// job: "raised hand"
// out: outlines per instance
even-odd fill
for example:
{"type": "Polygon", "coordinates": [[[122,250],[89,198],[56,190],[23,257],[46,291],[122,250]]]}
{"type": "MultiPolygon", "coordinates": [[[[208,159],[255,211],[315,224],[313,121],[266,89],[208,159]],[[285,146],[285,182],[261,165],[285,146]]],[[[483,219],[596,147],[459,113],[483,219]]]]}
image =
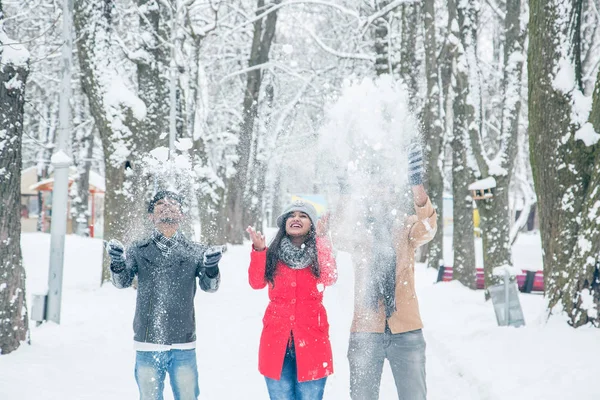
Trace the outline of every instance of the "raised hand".
{"type": "Polygon", "coordinates": [[[107,252],[110,257],[112,262],[121,263],[125,261],[124,254],[124,247],[122,243],[115,239],[111,239],[107,244],[106,248],[107,252]]]}
{"type": "Polygon", "coordinates": [[[247,234],[248,233],[253,244],[254,250],[259,251],[263,251],[266,247],[266,243],[264,235],[260,232],[255,231],[250,225],[246,230],[247,234]]]}
{"type": "Polygon", "coordinates": [[[205,268],[213,268],[218,267],[218,264],[222,256],[222,246],[214,246],[209,248],[204,252],[203,259],[203,263],[205,268]]]}
{"type": "Polygon", "coordinates": [[[329,226],[330,214],[326,212],[318,221],[316,227],[316,232],[317,236],[321,237],[326,236],[329,231],[329,226]]]}

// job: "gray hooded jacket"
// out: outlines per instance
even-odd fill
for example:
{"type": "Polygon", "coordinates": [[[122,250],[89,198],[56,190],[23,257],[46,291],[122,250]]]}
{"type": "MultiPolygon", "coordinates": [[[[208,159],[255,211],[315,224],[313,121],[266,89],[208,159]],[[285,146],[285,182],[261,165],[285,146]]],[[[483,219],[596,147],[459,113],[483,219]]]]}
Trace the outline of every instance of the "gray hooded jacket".
{"type": "Polygon", "coordinates": [[[126,250],[125,263],[111,263],[112,281],[117,288],[126,288],[132,285],[134,277],[138,277],[136,308],[133,325],[135,341],[162,344],[190,343],[196,340],[194,298],[196,291],[196,278],[198,278],[200,287],[204,292],[216,292],[220,283],[220,274],[217,267],[209,277],[203,264],[203,255],[208,247],[189,241],[181,236],[169,257],[164,256],[151,238],[135,243],[126,250]]]}

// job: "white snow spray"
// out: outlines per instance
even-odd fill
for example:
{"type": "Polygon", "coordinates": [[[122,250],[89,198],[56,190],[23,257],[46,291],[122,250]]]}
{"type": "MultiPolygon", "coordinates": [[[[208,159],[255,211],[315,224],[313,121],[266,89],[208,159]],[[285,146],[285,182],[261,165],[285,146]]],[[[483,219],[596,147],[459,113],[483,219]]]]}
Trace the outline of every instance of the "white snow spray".
{"type": "Polygon", "coordinates": [[[148,203],[155,193],[161,190],[167,190],[181,195],[184,200],[183,208],[184,218],[181,228],[184,234],[192,240],[196,237],[193,226],[195,214],[197,210],[195,192],[197,184],[194,179],[194,173],[191,159],[187,151],[192,147],[191,139],[181,139],[175,143],[176,152],[169,157],[169,149],[165,147],[159,147],[151,151],[143,157],[137,169],[131,171],[139,175],[132,177],[130,190],[135,194],[132,200],[132,209],[139,209],[140,213],[131,213],[127,219],[121,222],[127,226],[125,240],[126,244],[148,237],[153,227],[146,214],[148,203]]]}
{"type": "Polygon", "coordinates": [[[384,76],[376,80],[366,79],[357,84],[347,84],[343,89],[339,98],[328,110],[327,123],[323,126],[320,137],[320,148],[323,155],[321,169],[331,191],[329,195],[334,222],[334,245],[352,252],[358,286],[354,299],[364,306],[376,309],[382,301],[388,316],[395,310],[396,248],[395,241],[397,229],[401,227],[406,215],[414,214],[412,196],[408,190],[408,149],[412,144],[421,142],[416,120],[409,108],[408,93],[402,83],[394,81],[390,76],[384,76]],[[338,200],[344,192],[343,201],[338,200]]]}
{"type": "MultiPolygon", "coordinates": [[[[382,190],[396,194],[390,200],[397,204],[400,199],[406,199],[408,170],[407,150],[411,143],[421,141],[416,118],[409,109],[408,92],[402,83],[394,80],[389,76],[383,76],[374,81],[368,78],[359,83],[346,83],[337,101],[328,108],[326,123],[322,128],[319,141],[320,151],[324,156],[320,157],[323,179],[329,183],[333,197],[337,197],[337,181],[344,178],[349,186],[353,201],[359,202],[379,195],[382,190]]],[[[399,209],[397,205],[391,209],[399,209]]]]}

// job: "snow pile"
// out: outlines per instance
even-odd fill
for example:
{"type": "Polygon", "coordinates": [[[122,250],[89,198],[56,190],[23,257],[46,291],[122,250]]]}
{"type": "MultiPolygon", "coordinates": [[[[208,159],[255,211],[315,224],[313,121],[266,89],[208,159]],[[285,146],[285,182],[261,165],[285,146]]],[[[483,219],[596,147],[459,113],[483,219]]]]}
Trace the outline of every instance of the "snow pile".
{"type": "Polygon", "coordinates": [[[30,54],[26,48],[21,44],[8,37],[4,31],[3,22],[0,22],[0,44],[1,48],[0,55],[0,59],[2,66],[9,65],[16,67],[27,67],[30,58],[30,54]]]}
{"type": "Polygon", "coordinates": [[[586,146],[592,146],[596,144],[600,139],[600,134],[596,133],[596,132],[593,126],[590,122],[586,122],[575,134],[575,140],[582,140],[586,146]]]}
{"type": "Polygon", "coordinates": [[[484,179],[476,181],[468,186],[468,190],[482,190],[494,188],[496,187],[496,182],[495,178],[491,177],[489,177],[484,179]]]}
{"type": "Polygon", "coordinates": [[[146,116],[147,110],[146,106],[143,101],[130,90],[124,81],[115,74],[108,85],[106,94],[104,98],[105,105],[109,109],[120,110],[122,105],[126,109],[130,109],[132,112],[134,117],[139,121],[143,120],[146,116]]]}
{"type": "Polygon", "coordinates": [[[51,163],[54,165],[62,164],[69,165],[73,162],[72,161],[71,159],[64,151],[60,150],[58,151],[52,155],[51,159],[51,163]]]}

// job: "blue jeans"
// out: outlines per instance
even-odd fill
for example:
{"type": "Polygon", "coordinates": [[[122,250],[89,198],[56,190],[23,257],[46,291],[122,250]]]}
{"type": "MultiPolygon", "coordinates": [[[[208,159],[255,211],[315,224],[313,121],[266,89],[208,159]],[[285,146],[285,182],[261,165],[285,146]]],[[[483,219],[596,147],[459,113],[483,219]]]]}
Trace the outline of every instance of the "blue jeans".
{"type": "Polygon", "coordinates": [[[302,382],[298,382],[297,377],[297,372],[295,352],[292,344],[287,350],[284,359],[280,380],[276,380],[266,377],[265,378],[269,394],[270,400],[321,400],[323,396],[326,378],[310,381],[302,382]]]}
{"type": "Polygon", "coordinates": [[[195,349],[190,350],[148,351],[136,351],[135,377],[139,388],[140,396],[140,400],[163,400],[164,381],[167,371],[170,378],[170,382],[175,400],[196,400],[199,395],[198,375],[195,349]]]}
{"type": "Polygon", "coordinates": [[[427,396],[426,379],[426,364],[425,353],[426,345],[421,329],[403,333],[393,334],[388,330],[384,333],[357,332],[351,333],[348,354],[350,369],[350,396],[352,400],[375,400],[379,398],[379,391],[384,359],[388,359],[396,385],[398,398],[402,400],[425,400],[427,396]]]}

